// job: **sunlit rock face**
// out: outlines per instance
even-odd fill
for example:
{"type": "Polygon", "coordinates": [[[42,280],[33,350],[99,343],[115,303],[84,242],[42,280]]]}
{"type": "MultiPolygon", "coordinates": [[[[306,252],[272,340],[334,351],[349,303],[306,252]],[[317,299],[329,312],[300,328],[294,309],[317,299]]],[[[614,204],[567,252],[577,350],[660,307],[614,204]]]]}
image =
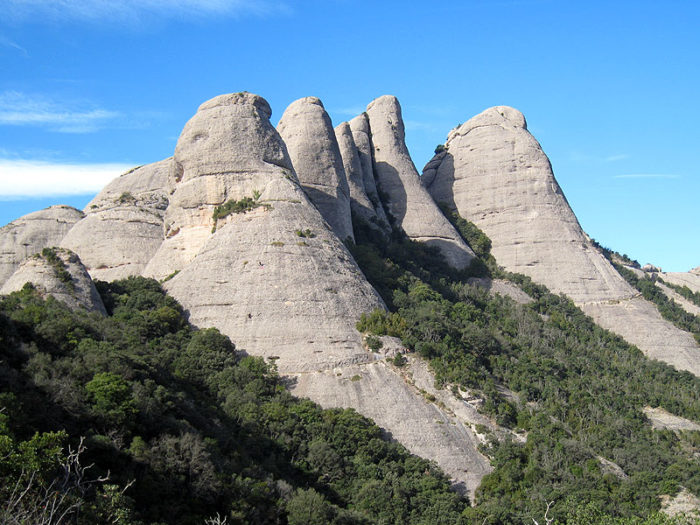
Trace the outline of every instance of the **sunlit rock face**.
{"type": "Polygon", "coordinates": [[[0,228],[0,285],[6,281],[15,271],[23,260],[39,252],[46,247],[58,245],[67,232],[84,216],[83,212],[72,207],[63,205],[57,205],[35,212],[26,215],[0,228]]]}
{"type": "Polygon", "coordinates": [[[31,283],[43,296],[50,296],[63,303],[73,310],[81,309],[106,315],[106,311],[101,298],[85,268],[76,254],[68,250],[60,248],[44,248],[42,253],[38,253],[24,260],[13,274],[0,289],[0,294],[8,294],[22,289],[26,283],[31,283]]]}
{"type": "Polygon", "coordinates": [[[499,264],[511,271],[522,273],[547,286],[554,292],[567,294],[600,325],[617,333],[652,357],[700,375],[700,349],[691,336],[662,319],[655,307],[644,300],[624,280],[593,245],[580,226],[553,174],[549,160],[534,137],[528,132],[525,119],[519,111],[504,105],[488,109],[450,132],[444,151],[437,154],[425,167],[422,181],[436,202],[444,202],[481,228],[492,239],[492,252],[499,264]]]}
{"type": "Polygon", "coordinates": [[[108,281],[141,274],[164,240],[163,221],[169,194],[168,181],[173,159],[169,159],[136,168],[111,181],[85,208],[85,217],[77,222],[61,241],[62,246],[79,254],[83,263],[93,278],[108,281]]]}
{"type": "Polygon", "coordinates": [[[279,133],[285,144],[298,179],[307,195],[321,213],[338,237],[342,240],[349,239],[354,240],[351,216],[350,199],[350,192],[343,161],[330,118],[326,112],[321,101],[315,97],[305,97],[294,102],[286,109],[277,127],[279,133]]]}

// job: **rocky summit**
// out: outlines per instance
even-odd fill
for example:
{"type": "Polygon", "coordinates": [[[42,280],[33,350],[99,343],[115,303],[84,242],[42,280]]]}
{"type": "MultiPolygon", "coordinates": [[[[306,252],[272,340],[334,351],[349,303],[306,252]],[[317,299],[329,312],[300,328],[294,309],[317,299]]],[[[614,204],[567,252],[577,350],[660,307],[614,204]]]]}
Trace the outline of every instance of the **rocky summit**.
{"type": "MultiPolygon", "coordinates": [[[[623,278],[581,228],[553,174],[551,164],[518,110],[504,106],[490,108],[450,132],[447,142],[419,175],[406,148],[401,108],[395,96],[382,96],[371,102],[364,113],[334,127],[319,98],[305,97],[289,105],[276,128],[269,122],[273,111],[262,97],[246,92],[218,96],[202,104],[184,127],[172,157],[129,171],[106,186],[82,211],[59,205],[25,216],[0,229],[0,283],[4,294],[22,288],[26,282],[70,306],[106,313],[90,278],[109,281],[136,275],[155,278],[184,308],[191,324],[199,328],[216,327],[244,350],[276,364],[294,394],[310,398],[325,407],[350,407],[375,420],[388,434],[415,453],[438,463],[460,492],[473,496],[482,478],[494,469],[481,448],[494,435],[521,443],[525,438],[481,413],[471,393],[439,387],[428,365],[392,336],[373,341],[355,327],[362,314],[386,312],[391,300],[408,302],[409,296],[397,294],[384,301],[365,276],[350,250],[368,227],[378,239],[404,238],[432,247],[454,271],[467,276],[476,253],[439,208],[444,204],[481,228],[491,240],[496,263],[568,296],[600,325],[615,332],[650,356],[700,376],[700,348],[692,336],[661,317],[660,312],[623,278]]],[[[533,300],[512,282],[471,276],[469,283],[522,305],[533,300]]],[[[660,274],[668,283],[700,290],[698,269],[685,274],[660,274]]],[[[395,278],[396,266],[380,258],[373,269],[388,279],[395,278]]],[[[444,334],[432,331],[424,336],[437,345],[444,334]]],[[[516,396],[503,387],[497,396],[516,396]]]]}
{"type": "Polygon", "coordinates": [[[679,329],[663,318],[654,306],[643,299],[617,272],[581,228],[554,176],[550,162],[537,141],[529,132],[523,114],[510,107],[501,106],[488,109],[450,132],[444,148],[425,166],[422,182],[436,201],[445,203],[481,228],[492,239],[495,259],[508,270],[525,274],[554,291],[568,296],[600,325],[617,333],[652,357],[700,375],[700,347],[690,334],[679,329]]]}

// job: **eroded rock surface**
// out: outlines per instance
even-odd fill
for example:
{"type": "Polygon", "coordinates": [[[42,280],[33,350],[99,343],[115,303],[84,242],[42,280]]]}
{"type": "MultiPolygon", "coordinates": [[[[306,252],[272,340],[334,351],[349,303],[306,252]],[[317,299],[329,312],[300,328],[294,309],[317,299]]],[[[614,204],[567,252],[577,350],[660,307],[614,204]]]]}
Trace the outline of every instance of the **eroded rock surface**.
{"type": "Polygon", "coordinates": [[[366,113],[362,113],[349,122],[350,129],[353,137],[353,141],[356,147],[362,171],[363,185],[366,193],[373,205],[376,213],[381,225],[385,225],[388,233],[390,230],[389,222],[383,205],[379,197],[374,173],[373,160],[373,148],[370,134],[369,121],[366,113]]]}
{"type": "Polygon", "coordinates": [[[350,200],[350,192],[343,162],[331,121],[320,100],[315,97],[308,97],[297,100],[288,106],[276,128],[286,145],[292,164],[299,180],[307,195],[341,240],[349,238],[354,240],[351,217],[350,200]]]}
{"type": "Polygon", "coordinates": [[[61,241],[61,245],[79,254],[83,263],[93,278],[108,281],[141,274],[164,240],[163,219],[168,203],[168,180],[173,160],[169,158],[162,161],[133,169],[110,182],[85,208],[86,216],[76,224],[61,241]]]}
{"type": "Polygon", "coordinates": [[[433,460],[451,477],[457,490],[472,497],[483,476],[493,470],[488,461],[477,449],[479,440],[469,426],[448,409],[442,408],[426,399],[417,389],[406,383],[402,375],[385,362],[381,361],[376,363],[343,367],[312,374],[296,374],[292,376],[295,381],[292,392],[299,397],[309,397],[325,407],[350,407],[371,418],[379,425],[390,432],[391,436],[419,456],[433,460]]]}
{"type": "Polygon", "coordinates": [[[692,291],[696,293],[700,293],[700,272],[697,268],[688,272],[675,272],[661,273],[660,275],[663,280],[679,286],[687,286],[692,291]]]}
{"type": "Polygon", "coordinates": [[[383,203],[400,228],[411,238],[439,248],[449,264],[458,269],[468,266],[474,257],[474,253],[444,216],[422,185],[405,143],[404,125],[398,100],[392,96],[383,96],[368,104],[367,111],[373,149],[373,162],[375,178],[381,191],[386,193],[388,201],[383,203]]]}
{"type": "Polygon", "coordinates": [[[252,199],[263,190],[270,176],[296,178],[284,145],[269,121],[271,110],[264,98],[250,93],[236,93],[216,97],[202,104],[195,115],[186,123],[176,146],[169,183],[172,189],[164,219],[164,241],[143,272],[146,276],[162,279],[184,268],[197,254],[212,235],[212,231],[226,221],[213,221],[214,208],[230,201],[237,201],[247,198],[252,199]]]}
{"type": "Polygon", "coordinates": [[[492,252],[499,263],[511,271],[525,274],[549,287],[553,292],[566,294],[599,324],[617,333],[652,357],[700,375],[700,348],[689,334],[680,330],[662,318],[655,307],[643,299],[624,280],[594,246],[579,224],[554,177],[549,160],[527,128],[523,114],[512,108],[500,106],[488,109],[450,132],[445,149],[429,162],[424,173],[423,182],[436,202],[445,202],[482,229],[492,239],[492,252]]]}
{"type": "Polygon", "coordinates": [[[350,126],[346,121],[335,128],[335,132],[349,186],[351,211],[371,227],[386,234],[391,232],[385,216],[379,217],[375,206],[368,196],[365,187],[362,163],[350,126]]]}
{"type": "Polygon", "coordinates": [[[0,289],[0,294],[8,294],[21,289],[26,283],[30,283],[43,294],[52,296],[74,310],[79,308],[106,315],[105,307],[89,275],[76,254],[68,250],[60,248],[45,248],[40,252],[24,260],[19,267],[0,289]]]}
{"type": "Polygon", "coordinates": [[[74,224],[84,217],[83,212],[72,207],[63,205],[56,205],[24,216],[0,228],[0,285],[6,281],[15,271],[23,260],[41,251],[45,247],[58,245],[74,224]]]}

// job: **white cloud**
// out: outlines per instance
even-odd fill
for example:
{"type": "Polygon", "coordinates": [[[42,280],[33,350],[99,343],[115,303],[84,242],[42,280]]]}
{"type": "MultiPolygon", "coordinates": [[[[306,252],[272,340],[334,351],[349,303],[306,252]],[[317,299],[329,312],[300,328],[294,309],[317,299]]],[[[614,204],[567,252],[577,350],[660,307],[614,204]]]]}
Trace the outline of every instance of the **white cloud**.
{"type": "Polygon", "coordinates": [[[96,131],[122,115],[118,112],[99,108],[83,107],[78,107],[74,104],[59,103],[40,95],[29,95],[14,91],[7,91],[0,94],[0,125],[29,126],[45,127],[53,131],[65,133],[87,133],[96,131]]]}
{"type": "Polygon", "coordinates": [[[612,178],[625,179],[676,179],[680,178],[680,175],[674,174],[661,174],[648,173],[644,174],[626,174],[616,175],[612,178]]]}
{"type": "Polygon", "coordinates": [[[41,197],[90,194],[98,192],[110,181],[134,166],[119,164],[61,164],[37,161],[0,159],[0,200],[14,200],[31,197],[41,197]]]}
{"type": "Polygon", "coordinates": [[[144,15],[154,15],[172,17],[238,16],[243,14],[264,15],[279,12],[288,12],[289,8],[284,2],[272,0],[0,0],[0,4],[5,14],[11,18],[35,21],[40,17],[59,20],[74,19],[89,21],[97,21],[106,20],[137,21],[144,15]]]}

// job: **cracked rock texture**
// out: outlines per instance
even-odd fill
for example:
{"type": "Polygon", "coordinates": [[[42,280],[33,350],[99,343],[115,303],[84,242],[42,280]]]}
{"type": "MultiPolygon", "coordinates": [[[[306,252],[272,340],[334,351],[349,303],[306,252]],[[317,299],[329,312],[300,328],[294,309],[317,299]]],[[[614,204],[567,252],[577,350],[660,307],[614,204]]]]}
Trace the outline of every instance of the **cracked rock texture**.
{"type": "Polygon", "coordinates": [[[593,245],[582,229],[554,177],[549,160],[527,128],[523,115],[511,107],[499,106],[488,109],[450,132],[445,151],[439,153],[426,165],[422,181],[436,202],[444,202],[481,228],[492,239],[492,252],[499,263],[511,271],[525,274],[549,287],[553,292],[566,294],[600,325],[615,332],[640,348],[647,355],[700,376],[700,348],[690,335],[662,319],[655,306],[645,301],[624,280],[593,245]]]}
{"type": "Polygon", "coordinates": [[[67,232],[72,228],[75,223],[84,217],[83,212],[72,207],[63,205],[56,205],[39,211],[28,214],[0,228],[0,285],[6,281],[15,271],[24,259],[40,251],[45,247],[58,245],[67,232]]]}
{"type": "Polygon", "coordinates": [[[289,105],[278,124],[277,129],[285,144],[298,179],[307,195],[317,208],[339,238],[343,241],[348,238],[354,240],[351,217],[350,192],[343,161],[330,118],[326,112],[321,101],[315,97],[307,97],[298,100],[289,105]]]}
{"type": "Polygon", "coordinates": [[[64,303],[72,310],[82,309],[106,315],[106,310],[92,280],[76,254],[68,250],[60,248],[51,248],[57,258],[57,262],[53,263],[42,253],[38,253],[24,260],[19,267],[0,289],[0,294],[8,294],[21,289],[27,283],[33,284],[40,293],[51,296],[64,303]],[[66,273],[60,274],[61,268],[66,273]]]}
{"type": "Polygon", "coordinates": [[[125,278],[134,275],[140,275],[163,241],[163,219],[168,203],[168,179],[172,164],[171,158],[162,161],[133,169],[110,182],[85,208],[85,217],[73,226],[60,243],[64,247],[80,254],[81,260],[93,278],[108,281],[125,278]]]}
{"type": "Polygon", "coordinates": [[[400,106],[396,97],[385,95],[374,100],[368,105],[367,110],[373,152],[373,162],[375,178],[381,191],[386,193],[387,199],[383,204],[396,221],[396,226],[401,227],[410,238],[439,248],[449,264],[458,269],[466,268],[474,257],[474,253],[444,216],[430,196],[422,186],[420,179],[404,141],[404,127],[400,106]]]}

